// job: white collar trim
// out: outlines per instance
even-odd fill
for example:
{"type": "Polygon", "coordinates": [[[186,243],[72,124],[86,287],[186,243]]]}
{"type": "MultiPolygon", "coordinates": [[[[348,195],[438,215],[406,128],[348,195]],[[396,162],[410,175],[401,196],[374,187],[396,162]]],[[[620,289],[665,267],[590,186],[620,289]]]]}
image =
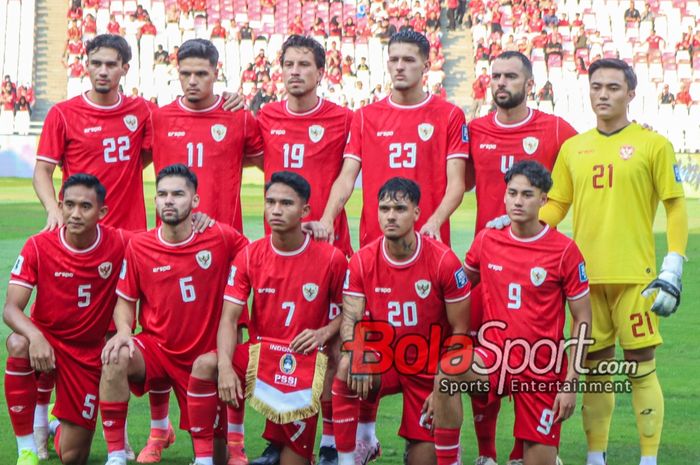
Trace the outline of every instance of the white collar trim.
{"type": "Polygon", "coordinates": [[[112,110],[120,106],[122,102],[122,95],[118,93],[118,101],[112,105],[104,106],[97,104],[89,99],[87,96],[88,91],[85,91],[82,95],[83,99],[88,105],[101,110],[112,110]]]}
{"type": "Polygon", "coordinates": [[[306,233],[305,239],[301,247],[295,250],[291,251],[282,251],[277,249],[273,244],[272,240],[272,236],[270,236],[270,245],[273,251],[277,254],[281,256],[286,256],[286,257],[298,255],[305,251],[308,246],[310,242],[310,235],[306,233]]]}
{"type": "Polygon", "coordinates": [[[390,94],[387,98],[389,103],[389,104],[394,107],[400,109],[407,109],[405,110],[419,108],[425,105],[432,100],[432,94],[428,94],[428,96],[421,102],[417,104],[411,105],[403,105],[393,102],[393,101],[390,94]]]}
{"type": "Polygon", "coordinates": [[[544,236],[548,232],[550,228],[548,224],[545,224],[543,230],[536,235],[531,237],[526,238],[522,238],[518,237],[513,233],[512,228],[509,227],[509,233],[511,238],[519,242],[527,243],[534,242],[538,240],[544,236]]]}
{"type": "Polygon", "coordinates": [[[524,125],[528,123],[532,118],[534,114],[534,110],[528,107],[528,113],[527,117],[523,120],[519,122],[511,124],[506,124],[499,121],[497,116],[497,112],[494,113],[494,121],[497,126],[504,128],[516,128],[524,125]]]}
{"type": "Polygon", "coordinates": [[[310,115],[314,113],[320,109],[323,103],[323,99],[319,97],[318,99],[318,103],[311,109],[305,112],[295,112],[289,109],[289,102],[287,99],[285,102],[285,108],[288,113],[294,116],[306,116],[310,115]]]}
{"type": "Polygon", "coordinates": [[[218,107],[223,97],[219,95],[214,104],[207,108],[203,109],[198,109],[200,110],[188,108],[182,101],[184,97],[177,98],[178,106],[185,111],[195,113],[199,113],[208,112],[213,110],[218,107]]]}
{"type": "Polygon", "coordinates": [[[420,254],[422,247],[422,239],[420,234],[416,232],[417,243],[416,250],[412,256],[408,259],[403,261],[398,261],[390,258],[386,250],[386,238],[382,238],[382,242],[381,246],[383,255],[386,261],[392,265],[397,266],[406,266],[415,262],[420,254]]]}
{"type": "Polygon", "coordinates": [[[194,227],[191,234],[188,238],[183,241],[176,243],[171,243],[165,240],[162,235],[162,225],[157,230],[157,237],[160,242],[165,245],[169,247],[179,247],[187,244],[193,240],[195,235],[194,227]]]}
{"type": "Polygon", "coordinates": [[[59,234],[60,240],[63,246],[68,250],[73,253],[78,254],[85,254],[90,252],[98,246],[101,241],[101,228],[99,224],[97,226],[97,235],[96,239],[94,243],[88,247],[84,249],[76,249],[68,244],[67,240],[65,238],[65,234],[66,226],[61,227],[59,234]]]}

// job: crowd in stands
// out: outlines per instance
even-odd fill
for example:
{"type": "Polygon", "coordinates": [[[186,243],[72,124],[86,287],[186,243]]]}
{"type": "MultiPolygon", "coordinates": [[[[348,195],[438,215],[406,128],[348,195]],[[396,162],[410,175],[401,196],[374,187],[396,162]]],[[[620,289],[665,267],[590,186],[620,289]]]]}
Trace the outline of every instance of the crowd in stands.
{"type": "Polygon", "coordinates": [[[469,28],[474,40],[477,77],[472,86],[474,101],[472,116],[483,115],[492,108],[488,71],[489,63],[503,51],[514,50],[525,53],[532,59],[535,85],[530,97],[530,106],[564,116],[579,130],[592,127],[594,122],[587,95],[588,77],[587,69],[591,62],[601,58],[620,58],[633,65],[639,80],[636,96],[629,109],[632,118],[646,122],[671,139],[677,149],[683,151],[700,151],[700,2],[689,0],[662,1],[596,0],[567,1],[527,0],[471,0],[464,15],[463,26],[469,28]]]}
{"type": "Polygon", "coordinates": [[[194,37],[210,39],[218,49],[220,58],[216,90],[241,89],[250,108],[256,111],[268,102],[285,98],[278,52],[285,37],[292,34],[310,34],[326,47],[326,73],[319,90],[320,95],[340,105],[355,109],[382,98],[387,94],[390,81],[385,73],[386,46],[392,34],[402,29],[412,29],[426,34],[431,44],[431,68],[425,79],[425,89],[446,97],[442,83],[444,79],[439,0],[345,0],[341,1],[251,0],[146,0],[140,5],[134,1],[74,0],[68,12],[68,25],[64,61],[68,74],[68,97],[75,96],[90,86],[85,65],[85,42],[97,34],[108,32],[124,35],[135,54],[123,87],[128,93],[141,95],[163,106],[181,93],[177,70],[177,49],[182,42],[194,37]]]}
{"type": "Polygon", "coordinates": [[[18,85],[12,82],[10,75],[5,75],[2,82],[2,87],[0,93],[0,134],[5,135],[14,133],[25,135],[29,133],[31,112],[35,100],[33,87],[28,83],[18,85]]]}

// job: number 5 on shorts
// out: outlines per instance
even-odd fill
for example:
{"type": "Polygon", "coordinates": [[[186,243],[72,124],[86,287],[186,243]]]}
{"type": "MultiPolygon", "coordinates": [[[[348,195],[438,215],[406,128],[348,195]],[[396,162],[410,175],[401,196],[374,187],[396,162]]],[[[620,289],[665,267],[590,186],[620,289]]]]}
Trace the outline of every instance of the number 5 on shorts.
{"type": "Polygon", "coordinates": [[[96,408],[95,403],[96,399],[96,395],[90,394],[85,395],[84,408],[82,412],[82,417],[87,420],[92,420],[94,417],[96,408]]]}
{"type": "Polygon", "coordinates": [[[544,435],[548,435],[551,429],[553,423],[554,417],[554,412],[549,409],[543,409],[542,414],[540,420],[539,426],[536,428],[538,432],[542,433],[544,435]]]}

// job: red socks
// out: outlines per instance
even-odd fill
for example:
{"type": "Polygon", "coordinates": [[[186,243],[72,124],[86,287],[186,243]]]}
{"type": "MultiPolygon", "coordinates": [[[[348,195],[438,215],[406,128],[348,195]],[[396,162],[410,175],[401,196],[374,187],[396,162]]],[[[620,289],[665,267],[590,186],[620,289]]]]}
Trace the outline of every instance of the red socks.
{"type": "MultiPolygon", "coordinates": [[[[167,419],[169,411],[169,403],[171,387],[169,383],[165,382],[159,384],[153,383],[149,392],[149,402],[151,414],[151,420],[157,422],[167,419]]],[[[167,424],[162,428],[157,429],[167,429],[167,424]]],[[[163,426],[162,424],[158,426],[163,426]]]]}
{"type": "Polygon", "coordinates": [[[109,453],[117,452],[125,450],[125,426],[128,408],[128,402],[112,402],[100,401],[100,409],[102,417],[103,426],[105,439],[107,444],[107,448],[109,453]]]}
{"type": "Polygon", "coordinates": [[[433,433],[435,442],[435,448],[438,465],[453,465],[458,463],[460,448],[460,428],[449,429],[447,428],[435,428],[433,433]]]}
{"type": "Polygon", "coordinates": [[[328,436],[333,436],[333,415],[332,400],[321,400],[322,422],[322,434],[328,436]]]}
{"type": "Polygon", "coordinates": [[[380,399],[378,395],[372,400],[361,400],[360,404],[359,419],[359,423],[371,423],[376,422],[377,413],[380,399]]]}
{"type": "Polygon", "coordinates": [[[479,456],[484,456],[496,459],[496,447],[495,442],[498,413],[500,409],[500,400],[488,400],[487,396],[473,396],[471,400],[474,419],[474,425],[478,443],[479,456]]]}
{"type": "Polygon", "coordinates": [[[514,460],[523,459],[524,455],[524,444],[523,440],[519,439],[516,438],[514,442],[513,448],[510,454],[509,459],[510,460],[514,460]]]}
{"type": "Polygon", "coordinates": [[[214,424],[216,420],[218,400],[217,384],[213,381],[205,380],[190,376],[187,392],[187,402],[190,426],[190,431],[194,445],[195,457],[198,458],[213,457],[214,424]]]}
{"type": "Polygon", "coordinates": [[[37,384],[37,404],[43,405],[47,405],[50,403],[51,397],[52,392],[55,386],[55,373],[56,372],[52,371],[47,373],[45,372],[40,373],[38,378],[36,382],[37,384]]]}
{"type": "Polygon", "coordinates": [[[332,401],[333,417],[333,433],[335,437],[336,444],[336,448],[339,453],[350,453],[355,450],[357,426],[358,422],[360,401],[358,395],[350,390],[345,381],[335,378],[333,382],[332,391],[333,397],[332,401]]]}
{"type": "Polygon", "coordinates": [[[32,434],[33,430],[34,413],[37,399],[37,387],[35,377],[35,373],[30,363],[29,359],[13,357],[7,357],[6,368],[4,381],[5,395],[9,413],[14,432],[16,436],[26,436],[32,434]]]}

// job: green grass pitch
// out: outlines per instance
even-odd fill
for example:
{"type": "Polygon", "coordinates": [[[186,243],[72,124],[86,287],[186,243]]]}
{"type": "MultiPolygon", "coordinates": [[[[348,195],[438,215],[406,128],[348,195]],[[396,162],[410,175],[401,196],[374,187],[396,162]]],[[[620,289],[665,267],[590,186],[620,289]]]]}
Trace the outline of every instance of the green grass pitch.
{"type": "MultiPolygon", "coordinates": [[[[688,256],[692,259],[685,266],[683,302],[677,314],[663,321],[664,344],[657,353],[657,366],[665,397],[665,423],[660,454],[660,463],[666,465],[700,465],[700,449],[696,443],[700,426],[698,386],[700,375],[700,348],[696,332],[700,318],[696,313],[700,294],[700,203],[690,199],[688,203],[690,226],[688,256]]],[[[10,270],[26,238],[43,227],[45,216],[43,209],[36,199],[29,180],[9,179],[0,179],[0,292],[4,296],[10,270]]],[[[618,394],[610,439],[608,464],[637,464],[639,459],[637,432],[629,394],[618,394]]],[[[401,405],[399,395],[382,400],[377,421],[378,433],[384,453],[378,464],[401,464],[405,444],[396,434],[399,426],[401,405]]],[[[565,464],[581,464],[585,462],[586,444],[581,424],[580,408],[563,427],[560,454],[565,464]]],[[[473,194],[466,194],[464,202],[452,220],[454,250],[462,258],[473,237],[475,203],[473,194]]],[[[245,185],[242,192],[245,232],[252,240],[262,236],[262,188],[256,185],[245,185]]],[[[138,451],[144,444],[148,434],[149,412],[147,398],[131,398],[129,418],[129,433],[132,446],[138,451]]],[[[10,465],[16,462],[16,449],[4,399],[0,412],[0,465],[10,465]]],[[[512,445],[512,406],[506,399],[502,405],[497,438],[500,463],[504,463],[512,445]]],[[[246,441],[249,457],[256,457],[265,446],[260,436],[263,424],[262,417],[248,407],[246,417],[246,441]]],[[[176,444],[164,452],[163,464],[187,464],[192,457],[191,444],[186,433],[178,430],[176,444]]],[[[471,464],[476,454],[476,442],[470,420],[464,424],[462,440],[464,464],[471,464]]],[[[99,431],[95,435],[90,464],[103,464],[106,456],[105,444],[99,431]]],[[[357,191],[349,203],[348,211],[355,241],[361,207],[357,191]]],[[[655,228],[659,261],[665,253],[665,240],[662,207],[655,228]]],[[[146,195],[150,218],[153,214],[152,200],[154,188],[153,183],[146,183],[146,195]]],[[[177,425],[179,411],[171,396],[171,420],[177,425]]],[[[10,330],[2,324],[0,334],[4,340],[10,330]]],[[[0,364],[4,369],[6,350],[1,350],[0,364]]],[[[59,464],[54,452],[47,464],[59,464]]],[[[466,418],[470,418],[469,403],[465,400],[466,418]]],[[[568,219],[561,229],[566,232],[570,230],[568,219]]]]}

